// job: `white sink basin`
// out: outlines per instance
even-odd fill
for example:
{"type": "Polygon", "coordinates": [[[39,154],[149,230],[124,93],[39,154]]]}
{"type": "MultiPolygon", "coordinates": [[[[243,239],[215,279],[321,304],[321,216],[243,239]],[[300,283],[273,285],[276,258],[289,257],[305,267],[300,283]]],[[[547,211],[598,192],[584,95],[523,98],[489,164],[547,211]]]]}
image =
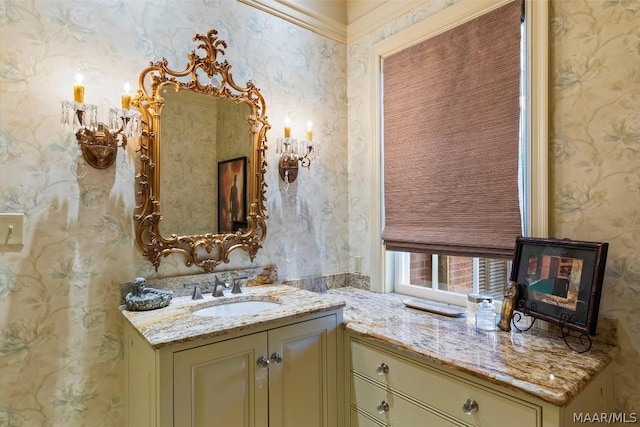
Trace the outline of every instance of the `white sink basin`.
{"type": "Polygon", "coordinates": [[[249,315],[257,313],[277,307],[281,304],[270,301],[254,301],[250,300],[246,301],[230,302],[203,308],[193,312],[194,315],[206,317],[227,316],[249,315]]]}

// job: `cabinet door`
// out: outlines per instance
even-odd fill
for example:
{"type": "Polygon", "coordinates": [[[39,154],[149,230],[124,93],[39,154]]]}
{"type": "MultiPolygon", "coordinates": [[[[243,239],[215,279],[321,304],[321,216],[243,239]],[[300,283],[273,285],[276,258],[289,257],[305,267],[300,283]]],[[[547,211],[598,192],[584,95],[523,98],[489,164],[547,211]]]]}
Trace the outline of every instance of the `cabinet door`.
{"type": "Polygon", "coordinates": [[[270,357],[269,378],[270,383],[269,396],[269,410],[270,426],[285,427],[335,427],[337,423],[337,323],[336,316],[332,315],[276,329],[269,331],[269,353],[270,357]]]}
{"type": "Polygon", "coordinates": [[[174,425],[182,427],[268,427],[268,369],[257,365],[258,357],[267,355],[267,333],[264,332],[174,353],[174,425]]]}
{"type": "Polygon", "coordinates": [[[125,330],[125,349],[127,400],[126,411],[127,427],[154,427],[159,425],[157,414],[158,382],[156,375],[155,353],[138,333],[137,333],[126,323],[125,330]]]}

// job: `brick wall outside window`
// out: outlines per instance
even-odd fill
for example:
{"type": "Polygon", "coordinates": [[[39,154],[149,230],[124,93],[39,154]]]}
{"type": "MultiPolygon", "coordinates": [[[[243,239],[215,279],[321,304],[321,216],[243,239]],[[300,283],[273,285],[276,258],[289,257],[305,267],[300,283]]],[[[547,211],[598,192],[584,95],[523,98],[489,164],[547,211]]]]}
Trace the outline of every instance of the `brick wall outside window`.
{"type": "Polygon", "coordinates": [[[424,286],[430,283],[432,277],[431,254],[415,253],[410,254],[410,283],[417,286],[424,286]]]}
{"type": "MultiPolygon", "coordinates": [[[[466,294],[472,292],[473,286],[473,263],[472,258],[439,256],[439,269],[438,274],[440,282],[438,289],[466,294]]],[[[431,254],[415,253],[410,254],[410,283],[417,286],[425,286],[430,284],[432,276],[432,269],[431,254]]]]}
{"type": "Polygon", "coordinates": [[[464,257],[446,257],[448,269],[447,274],[448,291],[466,294],[471,293],[473,289],[473,259],[464,257]]]}

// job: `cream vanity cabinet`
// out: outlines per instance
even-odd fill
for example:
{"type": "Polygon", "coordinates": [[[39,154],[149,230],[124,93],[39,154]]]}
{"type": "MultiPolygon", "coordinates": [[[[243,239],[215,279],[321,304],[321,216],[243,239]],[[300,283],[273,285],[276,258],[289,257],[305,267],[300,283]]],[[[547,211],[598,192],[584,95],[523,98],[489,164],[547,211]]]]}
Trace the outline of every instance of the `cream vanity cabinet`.
{"type": "Polygon", "coordinates": [[[154,350],[128,323],[125,330],[128,398],[127,418],[129,427],[166,426],[185,427],[334,427],[338,424],[338,352],[341,347],[338,326],[342,320],[342,310],[335,310],[297,319],[292,323],[240,335],[227,336],[173,345],[154,350]]]}
{"type": "Polygon", "coordinates": [[[575,399],[564,409],[535,398],[511,391],[466,375],[450,372],[424,362],[404,356],[366,340],[345,334],[346,362],[350,368],[346,387],[350,402],[347,417],[347,425],[354,427],[369,427],[392,426],[402,427],[425,426],[433,427],[466,426],[497,427],[564,427],[573,425],[573,412],[612,412],[612,367],[608,367],[575,399]]]}

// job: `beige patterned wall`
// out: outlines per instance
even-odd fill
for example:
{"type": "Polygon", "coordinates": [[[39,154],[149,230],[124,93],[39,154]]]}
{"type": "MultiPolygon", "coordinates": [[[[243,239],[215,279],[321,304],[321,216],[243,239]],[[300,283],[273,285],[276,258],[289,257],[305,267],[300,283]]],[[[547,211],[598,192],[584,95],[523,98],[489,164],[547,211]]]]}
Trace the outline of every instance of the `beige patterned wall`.
{"type": "MultiPolygon", "coordinates": [[[[551,5],[550,63],[551,145],[551,234],[557,237],[610,242],[610,246],[600,315],[618,319],[621,351],[616,366],[616,399],[619,410],[640,412],[640,243],[640,24],[640,0],[552,0],[551,5]]],[[[367,189],[375,166],[371,164],[369,146],[374,130],[370,126],[371,55],[374,44],[453,4],[456,0],[433,0],[427,4],[350,44],[348,54],[349,138],[350,251],[352,255],[364,256],[364,273],[371,271],[369,263],[370,193],[367,189]]]]}
{"type": "Polygon", "coordinates": [[[551,138],[552,234],[558,237],[610,242],[610,246],[601,306],[601,315],[618,319],[620,352],[616,369],[616,394],[619,407],[631,411],[640,412],[640,244],[640,0],[590,1],[553,1],[551,11],[551,138]]]}
{"type": "MultiPolygon", "coordinates": [[[[156,274],[134,245],[133,228],[135,143],[119,155],[116,167],[104,172],[89,168],[80,160],[72,133],[59,127],[59,103],[70,96],[76,70],[86,75],[86,100],[105,107],[117,103],[124,81],[136,82],[139,72],[151,61],[165,57],[173,64],[183,65],[194,34],[216,27],[229,44],[227,52],[237,82],[252,79],[264,93],[273,130],[269,134],[268,238],[256,264],[277,264],[282,280],[349,271],[349,255],[368,254],[370,214],[369,210],[371,162],[367,154],[371,138],[369,94],[370,54],[372,44],[446,7],[453,1],[435,0],[346,47],[231,0],[151,1],[131,0],[35,1],[0,0],[0,212],[26,213],[26,247],[18,254],[0,254],[0,425],[12,427],[41,426],[123,426],[122,323],[117,309],[118,283],[140,275],[151,277],[156,274]],[[276,176],[274,147],[286,115],[291,116],[294,136],[303,136],[305,122],[314,122],[314,137],[321,141],[322,162],[312,164],[287,191],[276,176]]],[[[621,351],[616,371],[617,400],[620,410],[640,410],[639,344],[640,340],[640,189],[639,57],[639,0],[557,0],[552,3],[552,153],[553,232],[556,236],[609,241],[611,245],[602,308],[603,314],[620,320],[621,351]]],[[[177,256],[163,259],[159,276],[191,273],[177,256]]],[[[234,255],[230,266],[249,265],[247,260],[234,255]]],[[[364,273],[371,269],[364,258],[364,273]]]]}
{"type": "MultiPolygon", "coordinates": [[[[233,0],[31,0],[0,0],[0,212],[25,212],[25,246],[21,253],[0,253],[0,427],[66,426],[124,426],[122,321],[117,306],[119,302],[119,283],[140,276],[150,277],[192,273],[176,255],[163,259],[157,275],[135,246],[133,230],[135,142],[119,154],[116,165],[108,170],[91,169],[80,159],[73,133],[59,125],[61,100],[70,99],[77,70],[85,74],[85,101],[100,105],[102,111],[119,102],[124,82],[137,83],[140,71],[153,61],[166,57],[175,70],[185,67],[188,52],[195,48],[191,37],[215,27],[228,43],[227,56],[237,83],[251,79],[263,92],[273,130],[268,135],[268,237],[255,265],[277,264],[281,279],[293,279],[346,271],[347,223],[348,214],[346,152],[346,47],[233,0]],[[278,180],[275,165],[275,138],[281,135],[285,116],[290,115],[294,136],[303,136],[306,122],[313,121],[318,141],[322,141],[322,161],[299,173],[298,183],[285,192],[278,180]]],[[[229,267],[251,265],[247,259],[234,254],[229,267]]]]}

